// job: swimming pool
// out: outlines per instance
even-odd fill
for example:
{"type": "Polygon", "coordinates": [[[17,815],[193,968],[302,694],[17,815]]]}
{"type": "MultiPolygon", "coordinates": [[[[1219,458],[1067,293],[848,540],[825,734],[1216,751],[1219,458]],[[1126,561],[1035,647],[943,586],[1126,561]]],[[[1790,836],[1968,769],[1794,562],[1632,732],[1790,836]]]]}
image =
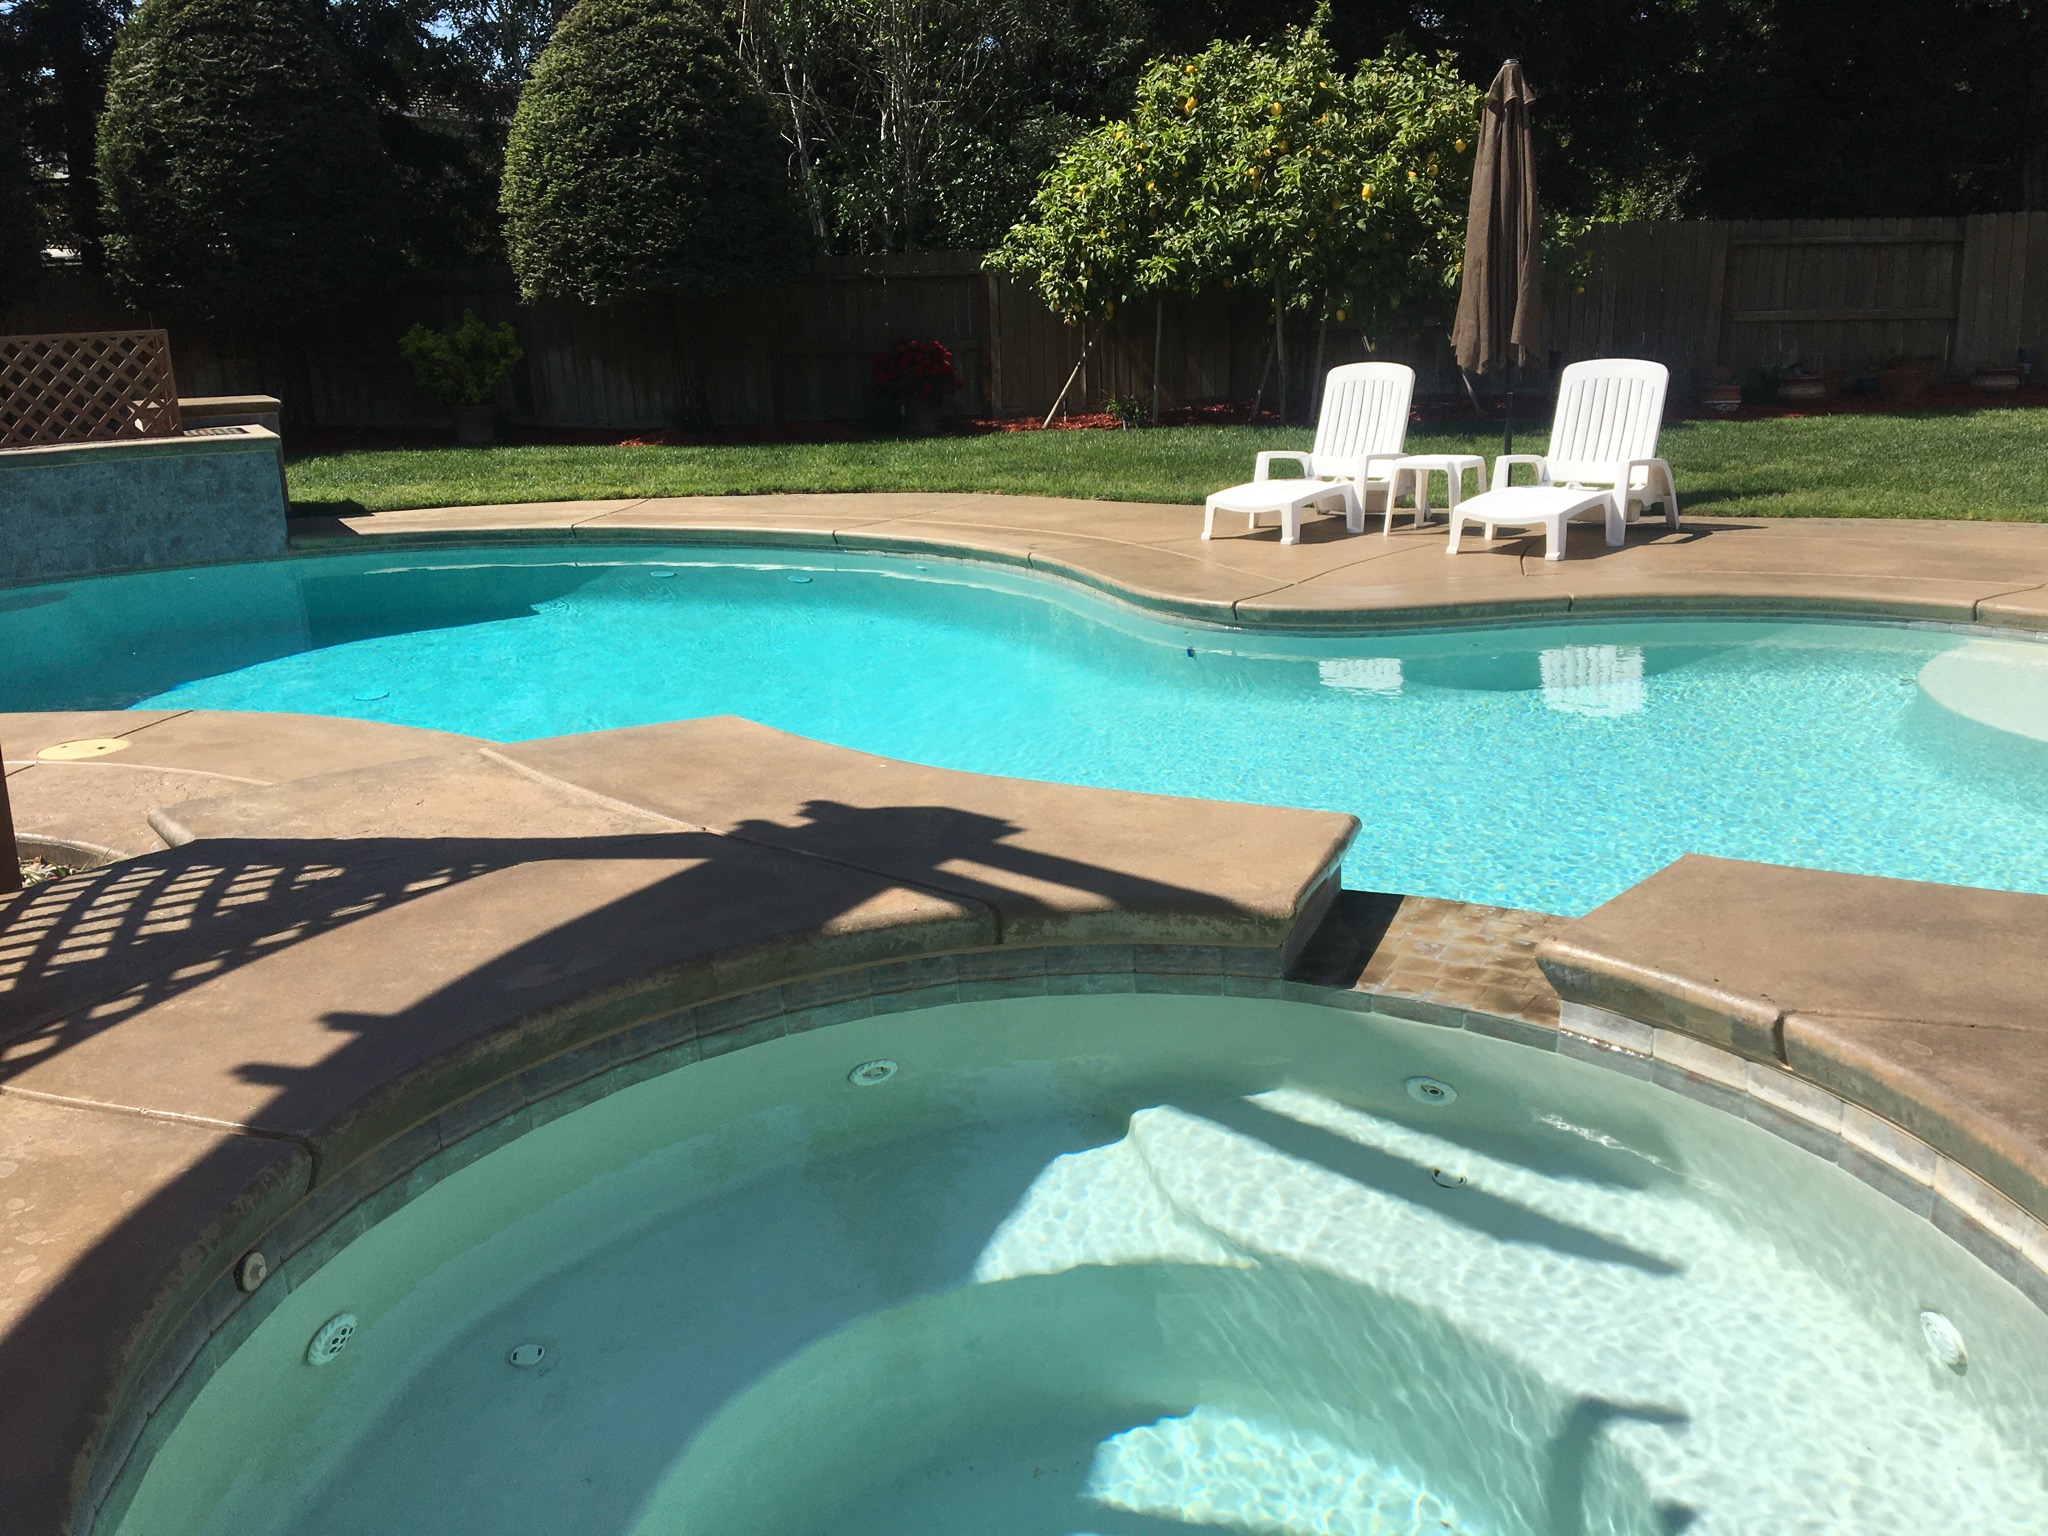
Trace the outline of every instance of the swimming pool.
{"type": "Polygon", "coordinates": [[[1941,1233],[1846,1173],[1747,1123],[1615,1072],[1468,1033],[1288,1001],[1123,994],[954,1004],[834,1025],[695,1063],[556,1118],[430,1185],[319,1268],[269,1280],[270,1315],[223,1361],[155,1456],[119,1529],[127,1535],[339,1536],[424,1530],[447,1536],[1145,1536],[1208,1531],[1279,1536],[1709,1536],[2048,1532],[2048,1319],[1941,1233]],[[344,1311],[357,1323],[347,1347],[314,1368],[308,1343],[344,1311]],[[1967,1352],[1954,1369],[1930,1353],[1925,1312],[1947,1320],[1967,1352]]]}
{"type": "Polygon", "coordinates": [[[205,707],[341,714],[513,740],[723,712],[884,755],[1009,776],[1352,811],[1365,823],[1345,870],[1348,885],[1579,914],[1684,852],[2040,892],[2048,880],[2048,724],[2048,646],[1929,629],[1775,621],[1598,623],[1297,638],[1163,623],[1044,579],[955,562],[790,550],[534,547],[377,553],[135,575],[0,593],[0,708],[205,707]]]}

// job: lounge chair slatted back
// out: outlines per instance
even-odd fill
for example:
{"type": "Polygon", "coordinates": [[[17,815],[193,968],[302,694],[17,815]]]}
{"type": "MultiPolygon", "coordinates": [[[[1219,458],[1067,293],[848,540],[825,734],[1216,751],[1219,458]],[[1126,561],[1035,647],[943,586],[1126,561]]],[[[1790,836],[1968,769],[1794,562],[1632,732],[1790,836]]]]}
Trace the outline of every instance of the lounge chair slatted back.
{"type": "Polygon", "coordinates": [[[1327,374],[1313,451],[1312,473],[1319,477],[1354,477],[1372,456],[1398,455],[1403,451],[1414,385],[1414,372],[1403,364],[1365,362],[1339,366],[1327,374]]]}
{"type": "Polygon", "coordinates": [[[1567,484],[1583,478],[1602,479],[1615,463],[1655,458],[1668,382],[1668,369],[1661,363],[1626,359],[1606,359],[1573,363],[1561,375],[1547,459],[1552,480],[1567,484]]]}
{"type": "Polygon", "coordinates": [[[1463,527],[1479,523],[1490,540],[1500,526],[1544,529],[1547,560],[1562,558],[1566,523],[1580,516],[1603,515],[1608,547],[1621,546],[1638,510],[1661,502],[1669,528],[1680,528],[1678,497],[1669,464],[1656,456],[1669,373],[1662,363],[1631,359],[1597,359],[1571,364],[1561,376],[1547,454],[1501,454],[1495,461],[1490,490],[1453,510],[1450,553],[1457,554],[1463,527]],[[1511,478],[1516,467],[1526,467],[1535,474],[1536,485],[1514,486],[1511,478]]]}

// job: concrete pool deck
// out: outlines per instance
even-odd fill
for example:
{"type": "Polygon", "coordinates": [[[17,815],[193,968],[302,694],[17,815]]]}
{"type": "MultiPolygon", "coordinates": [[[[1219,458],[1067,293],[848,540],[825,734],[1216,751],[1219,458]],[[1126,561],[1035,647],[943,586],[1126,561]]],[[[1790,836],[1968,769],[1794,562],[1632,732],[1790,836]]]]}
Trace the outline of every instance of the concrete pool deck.
{"type": "MultiPolygon", "coordinates": [[[[75,845],[116,861],[0,900],[0,1423],[0,1500],[11,1534],[108,1532],[149,1455],[207,1377],[292,1283],[428,1183],[540,1122],[643,1078],[786,1033],[938,1002],[1066,992],[1182,992],[1289,998],[1472,1031],[1648,1079],[1791,1139],[1920,1213],[2048,1309],[2048,898],[1686,858],[1580,920],[1335,887],[1350,818],[987,778],[893,762],[725,719],[504,745],[362,722],[220,711],[0,715],[9,785],[24,838],[75,845]],[[43,756],[80,739],[127,743],[98,757],[43,756]],[[245,1286],[255,1251],[273,1278],[245,1286]]],[[[1853,613],[2048,628],[2048,528],[1971,525],[1705,525],[1692,543],[1647,526],[1611,556],[1590,527],[1556,566],[1499,545],[1470,585],[1436,534],[1349,539],[1197,541],[1191,510],[955,498],[803,498],[390,514],[294,531],[305,545],[332,548],[544,538],[785,542],[1006,559],[1191,617],[1327,624],[1682,611],[1853,613]],[[1779,584],[1734,568],[1764,548],[1815,568],[1779,584]],[[1125,516],[1119,536],[1024,524],[1125,516]],[[1603,595],[1579,577],[1585,568],[1628,559],[1603,595]],[[1927,574],[1882,574],[1919,548],[1927,574]]]]}
{"type": "Polygon", "coordinates": [[[1217,539],[1202,541],[1200,507],[981,494],[851,493],[667,498],[423,509],[292,519],[294,551],[507,541],[742,543],[976,559],[1025,568],[1094,589],[1151,612],[1207,623],[1297,629],[1602,615],[1717,613],[1876,617],[2037,630],[2048,628],[2048,524],[1884,520],[1697,518],[1677,532],[1649,519],[1632,526],[1625,547],[1609,551],[1596,524],[1573,527],[1562,561],[1542,560],[1541,538],[1468,539],[1463,554],[1448,556],[1442,520],[1419,532],[1404,515],[1391,535],[1347,535],[1339,518],[1309,519],[1300,545],[1281,546],[1276,527],[1247,535],[1241,518],[1222,519],[1217,539]]]}

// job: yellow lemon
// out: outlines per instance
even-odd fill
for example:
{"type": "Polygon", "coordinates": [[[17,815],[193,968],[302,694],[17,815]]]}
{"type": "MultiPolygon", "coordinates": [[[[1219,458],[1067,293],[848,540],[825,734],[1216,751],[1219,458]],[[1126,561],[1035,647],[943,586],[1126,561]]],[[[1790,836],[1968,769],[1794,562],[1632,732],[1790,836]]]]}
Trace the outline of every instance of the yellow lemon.
{"type": "Polygon", "coordinates": [[[1369,201],[1372,194],[1372,185],[1369,183],[1364,183],[1361,189],[1361,201],[1369,201]]]}
{"type": "Polygon", "coordinates": [[[1463,138],[1459,138],[1454,141],[1455,152],[1462,154],[1466,149],[1466,142],[1463,138]]]}
{"type": "Polygon", "coordinates": [[[1191,94],[1186,100],[1184,104],[1184,112],[1188,114],[1192,114],[1196,107],[1196,98],[1191,94]]]}

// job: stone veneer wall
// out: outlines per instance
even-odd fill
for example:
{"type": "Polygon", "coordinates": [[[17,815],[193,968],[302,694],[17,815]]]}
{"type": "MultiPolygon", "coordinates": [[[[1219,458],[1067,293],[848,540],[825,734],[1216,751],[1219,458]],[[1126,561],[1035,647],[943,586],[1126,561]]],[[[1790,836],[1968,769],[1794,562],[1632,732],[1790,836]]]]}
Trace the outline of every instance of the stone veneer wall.
{"type": "Polygon", "coordinates": [[[238,1264],[220,1276],[133,1381],[96,1453],[71,1536],[109,1536],[131,1503],[150,1461],[211,1376],[301,1279],[433,1184],[531,1130],[635,1083],[767,1040],[861,1018],[951,1004],[1038,996],[1134,993],[1229,996],[1290,1001],[1467,1030],[1530,1048],[1549,1050],[1656,1084],[1757,1125],[1854,1174],[1924,1218],[2048,1311],[2048,1234],[2004,1195],[1899,1129],[1793,1077],[1684,1037],[1569,1002],[1559,1028],[1395,994],[1287,979],[1274,951],[1209,947],[1105,945],[1002,949],[923,958],[800,980],[696,1006],[573,1050],[459,1103],[394,1140],[301,1203],[259,1241],[270,1272],[251,1294],[237,1284],[238,1264]]]}
{"type": "Polygon", "coordinates": [[[272,557],[286,553],[286,504],[276,434],[256,425],[212,427],[172,438],[67,444],[0,451],[0,584],[66,579],[124,570],[272,557]]]}

